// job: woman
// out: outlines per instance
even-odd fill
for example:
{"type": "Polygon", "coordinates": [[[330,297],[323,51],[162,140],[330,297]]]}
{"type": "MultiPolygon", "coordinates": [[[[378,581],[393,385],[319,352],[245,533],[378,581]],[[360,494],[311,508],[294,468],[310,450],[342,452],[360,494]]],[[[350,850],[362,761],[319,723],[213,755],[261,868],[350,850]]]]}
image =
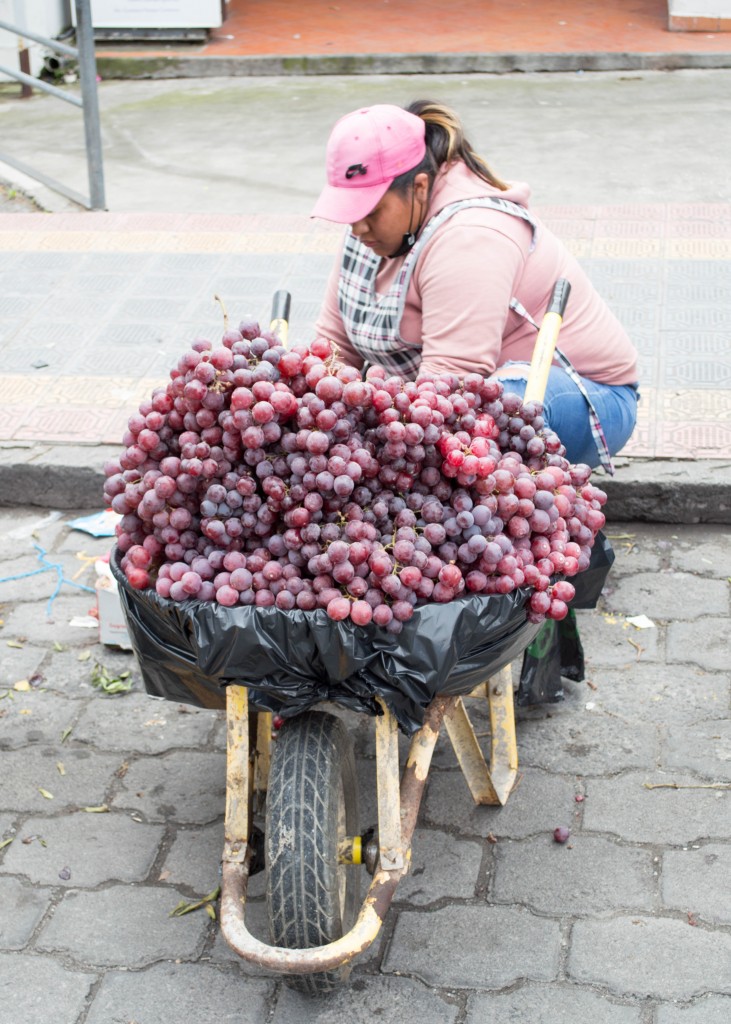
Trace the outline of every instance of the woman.
{"type": "Polygon", "coordinates": [[[351,225],[329,281],[316,329],[318,335],[336,342],[341,360],[358,367],[375,362],[395,374],[414,379],[420,370],[462,376],[471,371],[500,376],[508,390],[522,394],[539,324],[558,278],[567,278],[572,288],[559,339],[561,365],[552,366],[545,398],[545,420],[564,442],[569,460],[612,470],[610,456],[624,446],[635,426],[638,395],[636,352],[626,333],[567,249],[527,208],[531,189],[524,183],[507,184],[496,177],[470,147],[456,114],[440,104],[419,100],[406,109],[382,104],[350,113],[336,123],[327,145],[327,182],[311,216],[351,225]]]}

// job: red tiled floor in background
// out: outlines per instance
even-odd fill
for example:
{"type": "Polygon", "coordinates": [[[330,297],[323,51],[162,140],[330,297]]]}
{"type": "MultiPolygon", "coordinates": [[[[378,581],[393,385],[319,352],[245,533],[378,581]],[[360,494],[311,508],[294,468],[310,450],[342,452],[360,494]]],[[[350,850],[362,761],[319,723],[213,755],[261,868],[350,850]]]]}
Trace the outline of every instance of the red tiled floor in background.
{"type": "MultiPolygon", "coordinates": [[[[731,46],[731,36],[727,33],[669,31],[667,0],[613,0],[608,4],[583,0],[502,0],[498,3],[486,0],[337,0],[230,0],[224,26],[213,31],[207,44],[165,47],[157,51],[145,47],[147,57],[159,52],[172,57],[176,52],[209,57],[282,55],[287,56],[407,53],[500,53],[523,52],[548,53],[599,52],[727,52],[731,46]]],[[[112,45],[100,45],[97,52],[108,56],[116,51],[112,45]]],[[[124,54],[132,57],[135,48],[125,48],[124,54]]]]}

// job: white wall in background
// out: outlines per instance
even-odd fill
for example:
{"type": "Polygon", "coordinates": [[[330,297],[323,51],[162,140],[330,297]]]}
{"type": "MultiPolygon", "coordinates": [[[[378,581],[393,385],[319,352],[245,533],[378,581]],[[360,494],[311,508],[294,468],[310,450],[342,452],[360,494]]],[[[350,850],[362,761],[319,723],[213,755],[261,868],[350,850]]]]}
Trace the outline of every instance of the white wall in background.
{"type": "Polygon", "coordinates": [[[204,28],[217,27],[222,24],[222,7],[221,0],[91,0],[92,24],[98,28],[204,28]]]}
{"type": "MultiPolygon", "coordinates": [[[[69,0],[0,0],[0,19],[9,23],[49,38],[55,38],[71,24],[69,0]]],[[[0,64],[15,70],[19,69],[18,54],[18,36],[0,29],[0,64]]],[[[31,72],[35,77],[41,72],[44,58],[49,51],[45,46],[26,39],[25,43],[30,53],[31,72]]],[[[11,79],[5,75],[0,75],[0,80],[7,81],[11,79]]]]}

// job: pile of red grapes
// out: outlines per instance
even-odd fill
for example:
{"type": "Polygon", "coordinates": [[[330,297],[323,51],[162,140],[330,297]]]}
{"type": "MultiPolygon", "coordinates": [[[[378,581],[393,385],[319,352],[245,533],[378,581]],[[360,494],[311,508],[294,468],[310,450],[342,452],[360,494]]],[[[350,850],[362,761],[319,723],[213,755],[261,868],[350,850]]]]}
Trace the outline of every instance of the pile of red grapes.
{"type": "Polygon", "coordinates": [[[134,589],[153,587],[162,598],[305,610],[325,609],[330,619],[375,624],[395,634],[424,602],[448,602],[462,594],[506,594],[525,587],[529,619],[564,618],[575,587],[566,579],[587,567],[595,535],[604,523],[605,493],[590,483],[590,467],[568,464],[559,438],[544,426],[540,403],[524,403],[492,377],[421,374],[414,383],[372,367],[364,374],[339,362],[328,340],[286,346],[251,320],[226,329],[219,347],[198,339],[129,422],[122,455],[106,464],[105,500],[122,517],[116,529],[122,569],[134,589]]]}

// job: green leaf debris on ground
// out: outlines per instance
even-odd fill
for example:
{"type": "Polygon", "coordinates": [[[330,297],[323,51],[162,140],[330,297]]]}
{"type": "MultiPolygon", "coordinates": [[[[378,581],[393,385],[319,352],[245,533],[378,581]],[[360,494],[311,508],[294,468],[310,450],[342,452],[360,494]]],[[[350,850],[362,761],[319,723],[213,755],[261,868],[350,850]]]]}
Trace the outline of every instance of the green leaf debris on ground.
{"type": "Polygon", "coordinates": [[[209,916],[214,920],[216,919],[215,910],[212,905],[218,898],[220,894],[220,886],[218,886],[208,895],[197,901],[190,903],[182,901],[170,912],[169,916],[181,916],[204,907],[209,916]]]}
{"type": "Polygon", "coordinates": [[[129,670],[114,675],[107,670],[105,666],[97,662],[94,666],[91,673],[91,681],[93,686],[105,693],[112,695],[129,692],[132,687],[132,683],[130,679],[131,674],[129,670]]]}

